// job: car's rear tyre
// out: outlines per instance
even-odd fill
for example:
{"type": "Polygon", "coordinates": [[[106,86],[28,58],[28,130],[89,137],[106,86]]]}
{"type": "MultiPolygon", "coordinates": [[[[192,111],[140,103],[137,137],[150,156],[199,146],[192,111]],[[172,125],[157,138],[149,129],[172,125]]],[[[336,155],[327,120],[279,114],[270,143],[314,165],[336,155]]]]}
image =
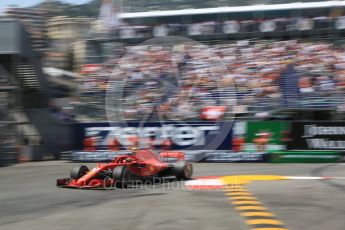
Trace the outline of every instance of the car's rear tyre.
{"type": "Polygon", "coordinates": [[[131,182],[132,180],[132,176],[130,170],[125,166],[118,166],[114,168],[112,175],[112,177],[114,181],[114,186],[117,188],[127,188],[131,182]]]}
{"type": "Polygon", "coordinates": [[[78,165],[80,166],[76,166],[73,168],[72,169],[70,173],[70,177],[73,179],[78,179],[80,178],[89,172],[89,170],[87,166],[83,165],[78,165]]]}
{"type": "Polygon", "coordinates": [[[193,167],[192,164],[188,163],[185,161],[177,161],[173,169],[174,174],[178,180],[187,180],[192,178],[193,171],[193,167]]]}

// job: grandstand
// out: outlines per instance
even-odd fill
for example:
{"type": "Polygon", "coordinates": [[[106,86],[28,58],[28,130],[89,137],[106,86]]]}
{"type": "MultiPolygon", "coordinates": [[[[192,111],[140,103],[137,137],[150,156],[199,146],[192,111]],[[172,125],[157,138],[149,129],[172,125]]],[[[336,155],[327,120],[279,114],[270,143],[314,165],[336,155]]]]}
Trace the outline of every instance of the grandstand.
{"type": "Polygon", "coordinates": [[[145,38],[155,36],[174,35],[191,36],[197,40],[202,39],[208,40],[213,39],[232,39],[240,39],[245,38],[275,36],[280,37],[283,35],[289,36],[302,35],[326,35],[330,33],[335,34],[342,32],[337,30],[342,30],[344,9],[345,3],[341,1],[322,1],[324,2],[295,3],[267,5],[259,5],[197,9],[172,10],[160,11],[125,13],[119,15],[125,25],[122,31],[120,28],[119,36],[125,38],[145,38]]]}
{"type": "MultiPolygon", "coordinates": [[[[229,69],[228,79],[236,88],[237,106],[230,102],[226,118],[230,119],[235,116],[240,119],[294,119],[308,118],[327,119],[331,115],[338,119],[342,118],[341,112],[332,112],[337,111],[343,106],[344,93],[343,88],[344,22],[343,14],[345,7],[345,3],[338,1],[329,1],[325,2],[309,2],[269,5],[211,8],[125,13],[120,15],[125,24],[112,32],[109,37],[95,38],[87,41],[89,54],[88,63],[102,64],[104,72],[89,74],[87,86],[91,81],[95,86],[88,92],[97,93],[98,103],[94,103],[93,108],[98,108],[104,101],[105,90],[104,86],[112,69],[126,51],[123,46],[131,47],[151,38],[162,38],[166,36],[182,36],[194,39],[207,45],[212,52],[220,56],[229,69]]],[[[127,94],[126,107],[129,111],[127,119],[140,119],[140,114],[134,101],[147,93],[143,92],[138,96],[138,82],[132,82],[126,87],[127,94]]],[[[145,80],[152,76],[143,76],[138,69],[151,68],[145,63],[141,66],[128,64],[131,71],[126,70],[124,74],[117,72],[119,79],[130,79],[140,76],[145,80]]],[[[218,98],[222,95],[234,95],[234,92],[221,88],[219,92],[207,91],[209,106],[214,104],[209,98],[218,98]]],[[[194,106],[195,110],[183,119],[199,119],[200,108],[207,105],[198,103],[200,107],[194,106]]],[[[105,118],[105,110],[97,110],[97,116],[105,118]]],[[[146,52],[144,46],[138,46],[138,52],[146,52]]],[[[203,92],[204,88],[197,86],[198,90],[203,92]]],[[[200,49],[200,59],[204,58],[200,49]]],[[[209,61],[205,57],[204,66],[209,61]]],[[[192,78],[193,73],[185,73],[192,78]]],[[[222,75],[218,81],[224,80],[222,75]]],[[[87,95],[84,99],[91,100],[87,95]]],[[[181,80],[181,75],[176,77],[181,80]]],[[[84,111],[89,110],[84,106],[84,111]]],[[[156,115],[151,119],[157,119],[156,115]]],[[[157,45],[158,50],[162,47],[157,45]]],[[[144,85],[145,81],[139,83],[144,85]]],[[[83,113],[85,120],[87,116],[83,113]]],[[[165,119],[175,119],[171,117],[165,119]]]]}
{"type": "Polygon", "coordinates": [[[127,13],[134,12],[162,11],[172,10],[195,9],[203,9],[225,7],[234,7],[253,6],[285,4],[314,3],[316,0],[248,0],[219,0],[211,1],[189,0],[182,0],[164,1],[164,2],[157,0],[129,0],[121,2],[121,7],[123,11],[127,13]]]}

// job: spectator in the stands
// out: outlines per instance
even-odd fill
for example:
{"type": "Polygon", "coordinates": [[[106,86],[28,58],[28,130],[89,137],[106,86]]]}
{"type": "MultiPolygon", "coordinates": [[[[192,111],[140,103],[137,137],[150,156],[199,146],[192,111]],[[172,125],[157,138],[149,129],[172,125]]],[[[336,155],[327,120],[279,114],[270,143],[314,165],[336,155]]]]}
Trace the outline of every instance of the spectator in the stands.
{"type": "MultiPolygon", "coordinates": [[[[128,53],[121,58],[115,57],[105,63],[104,70],[86,77],[82,89],[80,100],[86,102],[81,104],[97,104],[103,106],[108,76],[112,76],[113,79],[125,81],[122,103],[125,119],[140,119],[144,117],[151,119],[197,119],[203,106],[220,105],[231,106],[231,96],[236,97],[232,87],[236,87],[237,105],[256,105],[262,100],[264,104],[274,104],[270,102],[280,98],[279,80],[287,65],[292,64],[299,77],[299,90],[303,96],[338,93],[345,91],[345,49],[330,42],[324,41],[301,41],[297,40],[275,41],[259,40],[255,42],[243,41],[233,43],[210,45],[206,48],[202,46],[188,44],[167,48],[159,45],[139,45],[133,48],[128,46],[128,53]],[[118,63],[120,68],[109,68],[109,63],[113,64],[118,63]],[[222,65],[216,64],[221,59],[222,65]]],[[[92,109],[89,114],[95,114],[98,119],[106,119],[105,111],[92,109]]],[[[250,22],[245,22],[250,26],[250,22]]],[[[85,111],[82,116],[86,116],[85,111]]]]}

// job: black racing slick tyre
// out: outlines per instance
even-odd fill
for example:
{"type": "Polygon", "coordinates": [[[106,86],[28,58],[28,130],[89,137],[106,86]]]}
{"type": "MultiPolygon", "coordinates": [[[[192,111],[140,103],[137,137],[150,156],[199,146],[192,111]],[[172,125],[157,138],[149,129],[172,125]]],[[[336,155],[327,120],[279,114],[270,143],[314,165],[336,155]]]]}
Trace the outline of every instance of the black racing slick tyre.
{"type": "Polygon", "coordinates": [[[174,174],[178,180],[187,180],[192,178],[193,171],[193,167],[192,164],[188,163],[185,161],[177,161],[173,169],[174,174]]]}
{"type": "Polygon", "coordinates": [[[117,188],[127,188],[131,182],[131,173],[127,166],[118,166],[116,167],[115,167],[112,174],[112,178],[114,179],[114,186],[117,188]]]}
{"type": "Polygon", "coordinates": [[[77,179],[76,180],[80,178],[89,172],[89,170],[87,166],[83,165],[78,165],[80,166],[76,166],[73,168],[72,169],[70,173],[70,177],[73,179],[77,179]]]}

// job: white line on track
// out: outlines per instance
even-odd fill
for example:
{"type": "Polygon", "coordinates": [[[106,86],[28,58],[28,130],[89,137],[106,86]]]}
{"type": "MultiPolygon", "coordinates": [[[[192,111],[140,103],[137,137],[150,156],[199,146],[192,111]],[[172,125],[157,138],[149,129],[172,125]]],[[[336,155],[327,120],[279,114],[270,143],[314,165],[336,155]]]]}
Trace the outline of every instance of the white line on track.
{"type": "Polygon", "coordinates": [[[328,176],[318,177],[302,176],[286,176],[287,179],[298,180],[328,180],[337,179],[335,180],[341,179],[339,180],[345,179],[345,177],[338,177],[328,176]]]}

